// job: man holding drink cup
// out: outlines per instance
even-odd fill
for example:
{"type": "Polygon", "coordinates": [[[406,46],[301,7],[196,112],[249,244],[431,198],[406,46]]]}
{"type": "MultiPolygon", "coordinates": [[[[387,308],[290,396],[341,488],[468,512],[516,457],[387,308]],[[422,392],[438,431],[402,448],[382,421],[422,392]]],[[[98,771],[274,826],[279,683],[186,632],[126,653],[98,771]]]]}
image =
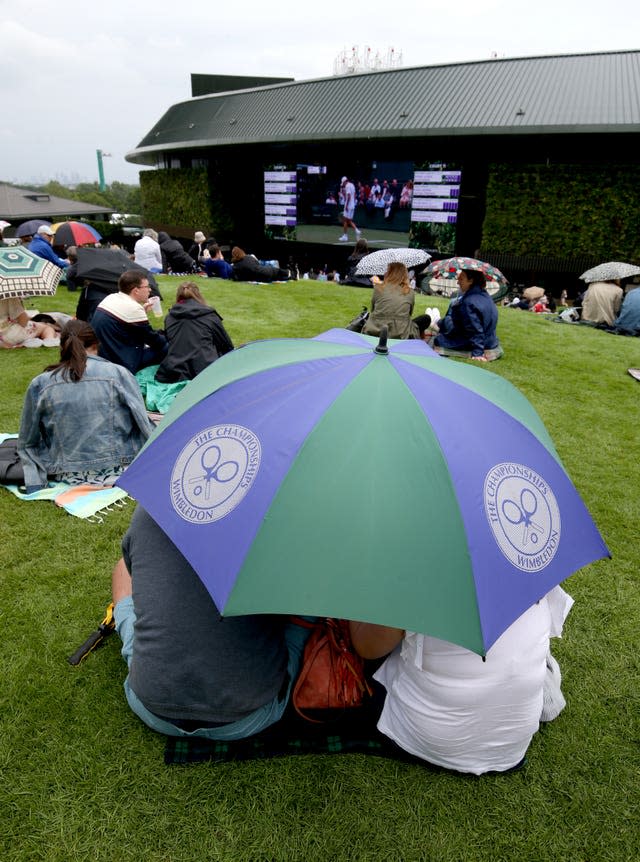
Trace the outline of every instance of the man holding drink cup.
{"type": "Polygon", "coordinates": [[[161,316],[162,312],[159,297],[150,298],[151,289],[147,277],[142,271],[128,270],[121,275],[118,282],[118,292],[107,296],[99,304],[92,319],[91,324],[99,340],[99,355],[115,363],[127,368],[134,374],[142,368],[160,363],[167,352],[167,340],[163,332],[153,329],[148,320],[146,312],[150,308],[156,316],[161,316]]]}

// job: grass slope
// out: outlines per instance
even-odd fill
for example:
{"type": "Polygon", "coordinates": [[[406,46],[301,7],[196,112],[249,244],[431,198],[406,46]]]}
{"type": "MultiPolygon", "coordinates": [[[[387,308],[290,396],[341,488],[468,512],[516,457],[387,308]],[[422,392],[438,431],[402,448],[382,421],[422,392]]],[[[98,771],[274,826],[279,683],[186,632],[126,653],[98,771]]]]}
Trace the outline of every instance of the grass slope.
{"type": "MultiPolygon", "coordinates": [[[[507,354],[490,368],[522,388],[546,422],[567,467],[613,553],[613,560],[596,563],[571,578],[566,586],[577,602],[555,651],[561,662],[568,707],[558,720],[536,734],[522,772],[498,778],[463,778],[363,756],[296,757],[256,763],[164,767],[163,739],[145,728],[127,709],[121,689],[125,671],[116,636],[77,670],[64,660],[98,624],[109,595],[110,572],[133,507],[109,514],[99,526],[70,517],[50,503],[22,503],[0,490],[3,561],[0,602],[3,667],[0,694],[0,858],[6,862],[89,860],[184,862],[207,860],[420,860],[490,862],[624,862],[638,859],[640,785],[638,687],[640,602],[638,584],[639,463],[637,445],[639,384],[625,373],[628,366],[640,366],[640,340],[615,337],[586,327],[562,325],[511,309],[501,309],[499,333],[507,354]]],[[[263,286],[202,281],[207,300],[218,308],[235,343],[271,336],[311,335],[349,321],[369,299],[370,291],[316,282],[263,286]]],[[[23,394],[32,376],[57,357],[57,350],[0,351],[2,382],[0,431],[17,431],[23,394]]],[[[62,289],[56,298],[33,300],[32,307],[72,311],[77,296],[62,289]]],[[[162,278],[166,310],[179,279],[162,278]]],[[[424,297],[415,308],[435,302],[424,297]]]]}

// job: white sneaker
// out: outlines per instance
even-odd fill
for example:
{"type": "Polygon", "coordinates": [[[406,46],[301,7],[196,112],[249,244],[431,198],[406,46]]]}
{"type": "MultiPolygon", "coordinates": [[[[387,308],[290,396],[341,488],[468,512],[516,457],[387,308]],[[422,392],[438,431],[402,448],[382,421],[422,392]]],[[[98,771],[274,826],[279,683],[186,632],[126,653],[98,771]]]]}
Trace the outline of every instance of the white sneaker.
{"type": "Polygon", "coordinates": [[[355,230],[355,234],[358,239],[361,235],[362,231],[356,228],[355,230]]]}
{"type": "Polygon", "coordinates": [[[348,238],[347,234],[343,234],[339,239],[339,242],[347,242],[348,240],[348,238]]]}

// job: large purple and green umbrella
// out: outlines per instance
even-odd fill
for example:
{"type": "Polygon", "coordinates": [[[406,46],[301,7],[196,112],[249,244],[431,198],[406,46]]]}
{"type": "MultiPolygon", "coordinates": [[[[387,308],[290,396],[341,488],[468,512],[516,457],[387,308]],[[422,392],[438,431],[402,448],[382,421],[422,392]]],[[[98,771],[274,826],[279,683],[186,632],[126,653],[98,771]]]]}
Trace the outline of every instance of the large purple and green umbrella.
{"type": "Polygon", "coordinates": [[[483,369],[440,358],[421,341],[390,341],[387,349],[370,337],[337,328],[312,339],[281,339],[252,343],[217,360],[180,393],[161,425],[117,483],[139,501],[191,563],[223,614],[288,613],[328,615],[399,627],[436,636],[484,654],[505,629],[529,607],[577,569],[609,552],[559,459],[549,435],[530,403],[508,381],[483,369]]]}

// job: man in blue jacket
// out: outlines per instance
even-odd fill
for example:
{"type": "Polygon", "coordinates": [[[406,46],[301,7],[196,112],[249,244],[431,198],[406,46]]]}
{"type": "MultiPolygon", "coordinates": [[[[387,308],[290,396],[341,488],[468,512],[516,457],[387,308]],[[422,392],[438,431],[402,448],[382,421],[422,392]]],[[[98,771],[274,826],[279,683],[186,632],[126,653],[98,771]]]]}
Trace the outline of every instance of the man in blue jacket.
{"type": "Polygon", "coordinates": [[[29,245],[29,250],[38,256],[49,261],[62,269],[64,269],[69,266],[69,260],[58,257],[52,247],[54,233],[48,225],[41,225],[38,229],[36,235],[29,245]]]}
{"type": "Polygon", "coordinates": [[[498,315],[494,302],[486,290],[484,273],[474,270],[462,270],[458,273],[457,282],[462,296],[452,301],[445,317],[436,324],[439,332],[433,341],[434,350],[445,355],[462,355],[478,361],[491,361],[504,355],[496,334],[498,315]]]}

